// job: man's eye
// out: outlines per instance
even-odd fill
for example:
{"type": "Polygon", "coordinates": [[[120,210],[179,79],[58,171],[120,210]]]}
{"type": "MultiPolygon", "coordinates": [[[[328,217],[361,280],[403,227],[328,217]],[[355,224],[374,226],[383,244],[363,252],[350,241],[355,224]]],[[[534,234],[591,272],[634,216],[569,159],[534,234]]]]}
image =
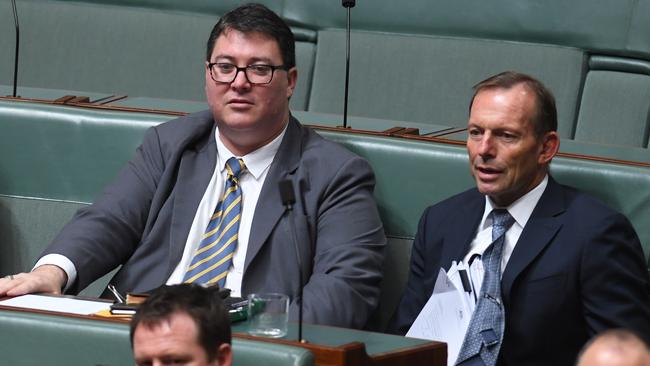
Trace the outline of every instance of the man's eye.
{"type": "Polygon", "coordinates": [[[252,65],[248,66],[249,70],[258,75],[267,75],[271,72],[271,68],[267,65],[252,65]]]}
{"type": "Polygon", "coordinates": [[[500,136],[500,137],[503,141],[510,142],[516,141],[518,137],[517,135],[509,133],[502,133],[500,136]]]}
{"type": "Polygon", "coordinates": [[[232,72],[235,68],[235,66],[231,64],[220,63],[215,65],[220,73],[228,73],[232,72]]]}
{"type": "Polygon", "coordinates": [[[472,129],[468,131],[470,136],[478,136],[482,133],[478,130],[476,129],[472,129]]]}

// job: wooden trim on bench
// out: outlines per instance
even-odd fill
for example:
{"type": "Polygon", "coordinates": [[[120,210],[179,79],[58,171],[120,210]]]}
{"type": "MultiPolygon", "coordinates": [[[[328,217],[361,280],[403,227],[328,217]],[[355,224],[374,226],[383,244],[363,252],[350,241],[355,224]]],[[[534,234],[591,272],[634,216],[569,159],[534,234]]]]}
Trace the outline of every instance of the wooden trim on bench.
{"type": "MultiPolygon", "coordinates": [[[[339,132],[396,138],[439,143],[451,145],[466,146],[466,141],[451,140],[440,137],[448,134],[460,132],[467,128],[463,128],[445,130],[441,133],[430,136],[415,135],[412,128],[395,127],[384,131],[375,131],[338,127],[332,127],[308,123],[305,125],[316,130],[339,132]]],[[[76,96],[65,96],[54,101],[49,100],[35,99],[17,98],[6,96],[8,97],[0,97],[0,100],[7,100],[21,102],[33,102],[54,105],[64,105],[82,108],[115,111],[144,113],[159,114],[174,116],[184,116],[191,113],[174,111],[131,107],[115,106],[107,105],[108,101],[101,104],[85,103],[80,103],[75,101],[76,96]],[[62,98],[65,98],[67,102],[61,103],[62,98]]],[[[570,158],[642,167],[650,167],[650,163],[602,157],[582,154],[558,152],[556,156],[570,158]]],[[[126,96],[121,96],[113,101],[126,98],[126,96]]]]}

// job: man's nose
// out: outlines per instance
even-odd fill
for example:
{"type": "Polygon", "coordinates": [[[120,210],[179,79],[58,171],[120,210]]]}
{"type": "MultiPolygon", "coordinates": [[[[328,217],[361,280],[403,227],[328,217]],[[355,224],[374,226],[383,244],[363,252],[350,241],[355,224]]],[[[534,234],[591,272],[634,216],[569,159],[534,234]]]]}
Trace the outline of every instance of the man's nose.
{"type": "Polygon", "coordinates": [[[478,145],[478,154],[485,159],[487,158],[491,158],[495,156],[495,147],[493,139],[490,134],[486,133],[483,136],[478,145]]]}
{"type": "Polygon", "coordinates": [[[239,69],[236,73],[234,80],[231,83],[231,87],[235,89],[245,89],[250,88],[251,84],[248,80],[246,73],[244,69],[239,69]]]}

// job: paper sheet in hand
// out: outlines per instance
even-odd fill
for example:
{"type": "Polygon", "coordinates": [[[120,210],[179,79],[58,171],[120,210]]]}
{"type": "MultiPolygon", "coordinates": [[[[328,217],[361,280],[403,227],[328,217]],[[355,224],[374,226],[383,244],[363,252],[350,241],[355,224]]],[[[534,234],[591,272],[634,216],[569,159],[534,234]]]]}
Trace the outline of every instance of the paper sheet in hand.
{"type": "Polygon", "coordinates": [[[453,365],[457,357],[470,321],[471,314],[467,312],[463,304],[462,293],[455,288],[453,284],[448,278],[444,270],[441,269],[436,280],[433,293],[418,316],[406,335],[407,337],[420,338],[445,342],[447,343],[448,351],[448,365],[453,365]]]}
{"type": "Polygon", "coordinates": [[[87,315],[93,314],[101,310],[108,309],[111,304],[106,302],[100,301],[85,300],[66,297],[51,296],[43,295],[25,295],[12,298],[4,301],[0,301],[0,305],[37,310],[41,310],[59,312],[72,314],[87,315]]]}

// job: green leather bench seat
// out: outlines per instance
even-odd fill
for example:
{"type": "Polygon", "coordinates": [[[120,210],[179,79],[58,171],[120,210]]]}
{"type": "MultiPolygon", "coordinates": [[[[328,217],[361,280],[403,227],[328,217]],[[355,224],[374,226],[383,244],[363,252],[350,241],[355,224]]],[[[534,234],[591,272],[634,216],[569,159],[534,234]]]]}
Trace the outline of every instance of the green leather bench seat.
{"type": "Polygon", "coordinates": [[[0,193],[30,197],[35,197],[84,202],[91,202],[95,196],[116,174],[126,161],[132,157],[146,130],[149,126],[169,120],[169,116],[151,114],[98,111],[63,106],[32,103],[0,101],[0,157],[0,170],[4,176],[0,179],[0,193]]]}
{"type": "MultiPolygon", "coordinates": [[[[205,45],[211,30],[221,14],[236,6],[237,1],[221,2],[193,1],[158,4],[154,1],[110,2],[42,0],[22,0],[17,3],[20,20],[21,33],[19,86],[77,90],[99,93],[204,101],[205,45]]],[[[306,109],[314,56],[314,32],[297,29],[296,34],[300,35],[296,48],[297,63],[301,71],[297,89],[291,103],[293,108],[306,109]]],[[[6,50],[0,58],[0,84],[11,85],[13,78],[13,52],[14,46],[13,17],[10,2],[1,2],[0,7],[0,22],[3,26],[0,39],[0,49],[6,50]]],[[[279,11],[278,1],[267,1],[268,5],[279,11]]]]}
{"type": "MultiPolygon", "coordinates": [[[[472,85],[487,76],[509,68],[532,74],[547,84],[558,99],[561,137],[581,141],[647,148],[650,128],[650,75],[647,70],[650,59],[650,0],[613,0],[602,2],[595,8],[590,0],[530,2],[519,2],[513,7],[513,0],[498,0],[482,3],[466,0],[413,0],[405,4],[388,0],[359,1],[352,11],[352,34],[350,116],[402,121],[410,127],[426,124],[437,126],[463,126],[472,85]]],[[[204,101],[204,43],[217,17],[247,0],[210,1],[206,0],[171,1],[129,0],[23,0],[18,3],[22,38],[19,86],[75,90],[115,95],[197,101],[204,101]]],[[[338,3],[319,0],[265,0],[261,1],[288,21],[297,36],[296,50],[299,72],[298,85],[291,100],[292,109],[340,115],[343,111],[345,9],[338,3]]],[[[14,44],[13,23],[10,1],[0,2],[0,23],[6,27],[0,34],[0,49],[12,51],[14,44]]],[[[13,58],[10,51],[0,58],[0,84],[9,85],[13,77],[13,58]]]]}
{"type": "MultiPolygon", "coordinates": [[[[350,36],[355,48],[364,52],[354,52],[351,59],[349,114],[353,115],[387,119],[402,120],[459,127],[466,127],[469,102],[472,94],[472,84],[504,70],[518,70],[526,72],[540,79],[554,92],[558,101],[559,131],[561,136],[571,139],[582,79],[587,59],[580,49],[523,43],[505,42],[482,39],[458,38],[363,32],[355,32],[350,36]]],[[[341,30],[319,30],[316,57],[316,65],[310,97],[309,111],[333,113],[341,113],[343,109],[342,87],[345,76],[345,32],[341,30]]]]}
{"type": "Polygon", "coordinates": [[[586,76],[578,120],[576,125],[575,140],[620,145],[642,147],[648,147],[648,137],[650,133],[650,61],[624,59],[612,57],[595,56],[590,59],[590,70],[586,76]]]}
{"type": "MultiPolygon", "coordinates": [[[[15,366],[52,365],[86,366],[90,365],[113,366],[134,365],[129,338],[129,328],[127,324],[113,323],[86,319],[21,312],[0,310],[0,349],[2,349],[2,364],[15,366]]],[[[307,366],[315,364],[312,353],[306,349],[265,342],[234,338],[232,343],[235,366],[256,366],[260,365],[279,366],[307,366]]]]}
{"type": "MultiPolygon", "coordinates": [[[[389,0],[357,1],[351,12],[353,29],[396,33],[494,39],[507,41],[528,42],[569,46],[606,54],[619,53],[650,60],[650,0],[611,0],[599,2],[596,8],[592,0],[548,0],[541,2],[514,2],[510,0],[494,0],[487,2],[479,2],[471,0],[410,0],[406,3],[389,0]]],[[[298,24],[309,25],[315,29],[346,28],[346,13],[340,4],[319,0],[284,0],[283,17],[298,24]]]]}
{"type": "MultiPolygon", "coordinates": [[[[557,97],[561,137],[566,139],[625,146],[647,147],[650,124],[650,104],[647,66],[641,71],[622,70],[620,65],[646,63],[650,58],[650,1],[602,1],[595,9],[589,0],[570,1],[520,2],[501,0],[479,3],[474,1],[414,0],[404,4],[388,0],[377,0],[370,2],[359,2],[352,10],[352,36],[350,113],[354,115],[431,123],[442,125],[463,126],[472,85],[486,76],[508,69],[529,73],[546,83],[557,97]],[[587,56],[591,55],[589,64],[569,60],[565,47],[587,56]],[[605,69],[592,61],[605,58],[617,59],[615,67],[605,69]]],[[[342,111],[342,100],[337,94],[343,84],[344,37],[341,33],[346,26],[346,13],[341,8],[319,0],[287,0],[283,15],[291,21],[308,25],[319,31],[317,58],[308,110],[332,113],[342,111]]]]}
{"type": "MultiPolygon", "coordinates": [[[[117,171],[133,154],[147,128],[170,118],[163,115],[96,110],[34,103],[0,102],[0,172],[0,230],[10,238],[1,243],[0,274],[29,269],[42,249],[80,205],[91,201],[115,175],[117,171]]],[[[381,330],[395,307],[406,280],[411,243],[421,214],[424,208],[473,185],[469,172],[465,147],[461,145],[394,137],[375,136],[342,130],[332,131],[320,130],[321,135],[340,143],[367,159],[375,170],[377,181],[375,193],[389,243],[382,298],[371,327],[381,330]],[[402,190],[406,183],[409,190],[402,190]]],[[[628,217],[638,232],[646,253],[650,253],[650,231],[646,223],[650,221],[650,168],[646,166],[563,157],[553,160],[552,172],[559,182],[573,186],[591,193],[628,217]]],[[[96,295],[105,283],[104,279],[90,291],[96,295]]]]}

